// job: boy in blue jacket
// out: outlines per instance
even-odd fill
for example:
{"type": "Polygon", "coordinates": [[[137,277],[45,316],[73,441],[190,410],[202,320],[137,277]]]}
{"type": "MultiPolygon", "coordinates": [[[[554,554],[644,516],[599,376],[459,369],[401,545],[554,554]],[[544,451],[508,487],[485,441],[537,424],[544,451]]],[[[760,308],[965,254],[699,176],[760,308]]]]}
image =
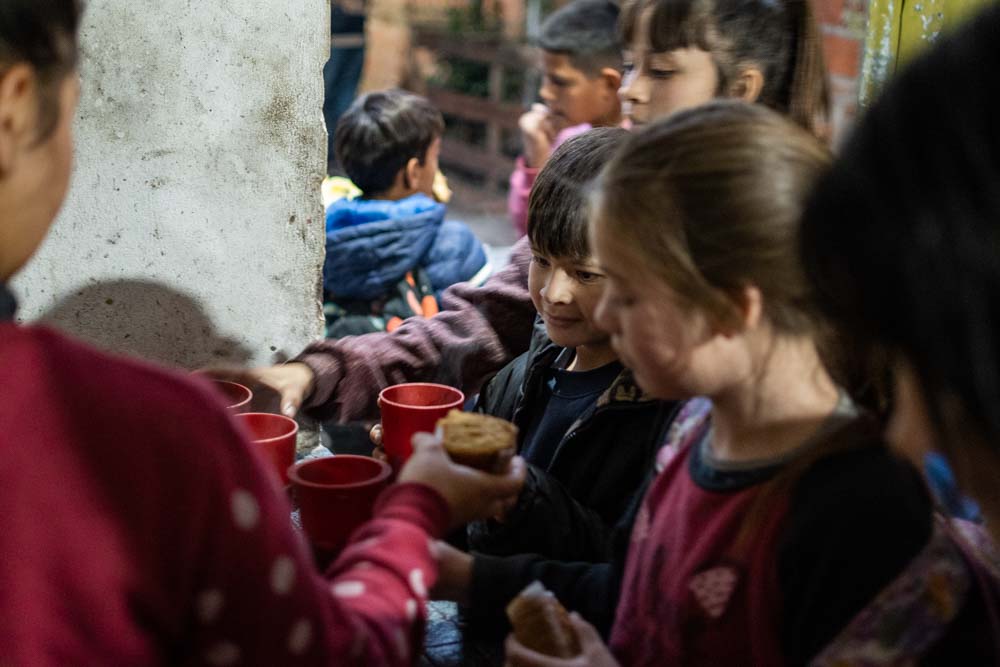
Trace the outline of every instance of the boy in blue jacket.
{"type": "Polygon", "coordinates": [[[326,211],[326,258],[324,266],[324,298],[329,338],[392,329],[409,315],[431,316],[436,312],[436,295],[452,284],[465,281],[480,282],[490,273],[485,250],[470,229],[460,222],[445,220],[446,207],[432,198],[444,125],[442,116],[425,98],[398,89],[368,93],[356,100],[338,122],[334,142],[337,159],[362,194],[360,198],[335,200],[326,211]]]}

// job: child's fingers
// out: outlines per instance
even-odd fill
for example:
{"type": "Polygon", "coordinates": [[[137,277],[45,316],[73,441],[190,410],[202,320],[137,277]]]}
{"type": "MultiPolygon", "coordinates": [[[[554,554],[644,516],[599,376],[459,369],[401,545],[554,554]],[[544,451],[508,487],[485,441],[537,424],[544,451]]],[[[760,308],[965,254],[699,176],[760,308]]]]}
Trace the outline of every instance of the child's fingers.
{"type": "Polygon", "coordinates": [[[289,388],[281,391],[281,411],[283,415],[294,418],[298,412],[304,399],[304,395],[300,388],[289,388]]]}
{"type": "Polygon", "coordinates": [[[369,438],[371,442],[375,445],[379,447],[382,445],[382,428],[380,423],[375,423],[371,428],[369,432],[369,438]]]}
{"type": "Polygon", "coordinates": [[[581,645],[586,652],[586,647],[590,645],[603,643],[603,640],[595,628],[581,617],[578,613],[572,612],[569,617],[572,625],[577,635],[581,645]]]}
{"type": "Polygon", "coordinates": [[[411,442],[414,453],[418,453],[443,454],[443,448],[441,439],[429,433],[417,433],[413,435],[411,442]]]}

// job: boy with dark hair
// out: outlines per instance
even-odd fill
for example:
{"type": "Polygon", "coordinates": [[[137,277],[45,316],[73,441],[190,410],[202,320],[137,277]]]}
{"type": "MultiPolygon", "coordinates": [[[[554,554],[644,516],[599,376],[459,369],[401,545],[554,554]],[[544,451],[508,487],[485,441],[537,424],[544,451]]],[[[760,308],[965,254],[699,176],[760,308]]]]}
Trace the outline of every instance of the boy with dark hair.
{"type": "Polygon", "coordinates": [[[445,221],[446,206],[434,200],[433,190],[444,124],[441,114],[423,97],[399,90],[372,92],[357,99],[339,121],[334,139],[338,162],[362,193],[360,198],[335,200],[326,211],[327,252],[324,268],[324,298],[329,337],[392,330],[410,315],[432,316],[437,311],[436,296],[451,284],[468,281],[481,283],[490,272],[484,248],[468,227],[457,221],[445,221]]]}
{"type": "Polygon", "coordinates": [[[611,347],[609,335],[594,327],[594,314],[604,279],[588,244],[587,188],[627,134],[620,128],[598,128],[568,141],[556,151],[540,174],[530,197],[528,234],[533,254],[528,287],[539,316],[531,349],[506,366],[481,392],[477,410],[513,421],[519,427],[518,450],[530,466],[523,491],[503,520],[471,524],[468,541],[475,555],[463,554],[443,544],[438,548],[442,575],[440,592],[471,604],[474,613],[500,611],[526,585],[539,578],[561,601],[606,629],[614,613],[619,572],[611,562],[624,553],[632,517],[629,511],[639,494],[676,405],[644,396],[611,347]]]}
{"type": "Polygon", "coordinates": [[[621,108],[617,93],[621,80],[621,44],[617,32],[618,5],[608,0],[575,0],[552,14],[543,23],[538,41],[542,54],[543,81],[538,93],[544,104],[535,104],[519,121],[524,147],[510,182],[509,209],[512,220],[519,234],[526,232],[528,198],[535,178],[553,150],[564,141],[593,127],[616,126],[622,122],[621,108]]]}

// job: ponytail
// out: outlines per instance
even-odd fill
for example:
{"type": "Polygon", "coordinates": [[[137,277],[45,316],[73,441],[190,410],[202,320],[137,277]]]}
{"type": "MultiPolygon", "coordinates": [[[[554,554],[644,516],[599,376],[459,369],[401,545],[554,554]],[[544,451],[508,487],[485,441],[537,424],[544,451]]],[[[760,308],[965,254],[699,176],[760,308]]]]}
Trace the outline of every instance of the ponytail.
{"type": "Polygon", "coordinates": [[[786,10],[790,23],[792,39],[792,62],[790,68],[790,83],[788,91],[788,114],[797,123],[823,138],[827,136],[830,108],[830,96],[821,37],[810,0],[786,0],[786,10]]]}

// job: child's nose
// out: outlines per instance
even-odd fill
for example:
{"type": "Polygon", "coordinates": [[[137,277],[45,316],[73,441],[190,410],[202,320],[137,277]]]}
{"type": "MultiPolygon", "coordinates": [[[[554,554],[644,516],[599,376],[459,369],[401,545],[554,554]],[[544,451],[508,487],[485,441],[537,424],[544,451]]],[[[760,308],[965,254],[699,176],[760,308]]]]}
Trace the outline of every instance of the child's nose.
{"type": "Polygon", "coordinates": [[[571,281],[568,275],[560,270],[554,271],[543,291],[543,295],[546,300],[551,303],[559,303],[563,304],[572,302],[572,296],[571,281]]]}
{"type": "Polygon", "coordinates": [[[648,101],[648,91],[644,81],[645,77],[639,77],[639,68],[635,68],[626,73],[622,80],[618,93],[620,100],[624,102],[637,103],[643,103],[648,101]]]}
{"type": "Polygon", "coordinates": [[[594,310],[594,324],[600,329],[608,333],[616,333],[608,296],[608,292],[606,288],[602,293],[594,310]]]}
{"type": "Polygon", "coordinates": [[[539,96],[544,103],[550,104],[554,101],[556,97],[553,90],[551,85],[543,82],[542,86],[539,90],[539,96]]]}

